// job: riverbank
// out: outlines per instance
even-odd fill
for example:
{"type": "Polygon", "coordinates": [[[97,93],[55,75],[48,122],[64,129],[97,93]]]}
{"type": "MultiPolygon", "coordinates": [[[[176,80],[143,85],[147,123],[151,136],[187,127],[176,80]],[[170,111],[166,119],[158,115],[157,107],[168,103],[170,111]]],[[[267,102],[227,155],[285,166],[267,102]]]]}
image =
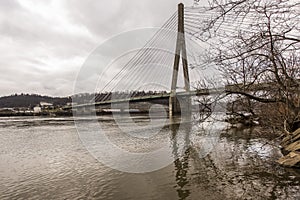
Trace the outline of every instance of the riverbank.
{"type": "Polygon", "coordinates": [[[63,116],[73,116],[72,111],[67,111],[60,110],[56,111],[44,111],[36,113],[34,112],[18,112],[10,111],[0,112],[0,117],[14,117],[31,116],[63,116]]]}

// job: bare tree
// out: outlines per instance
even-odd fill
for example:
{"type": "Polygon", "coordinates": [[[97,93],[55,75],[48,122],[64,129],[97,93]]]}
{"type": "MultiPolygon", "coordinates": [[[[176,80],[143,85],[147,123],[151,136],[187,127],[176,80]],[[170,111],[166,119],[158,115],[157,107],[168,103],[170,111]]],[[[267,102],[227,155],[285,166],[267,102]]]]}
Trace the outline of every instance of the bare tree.
{"type": "Polygon", "coordinates": [[[206,40],[210,39],[213,43],[209,52],[210,58],[219,68],[228,82],[228,84],[234,84],[237,88],[227,90],[228,94],[233,95],[240,95],[252,101],[263,103],[272,104],[269,108],[270,113],[274,114],[275,109],[278,116],[282,116],[281,121],[281,126],[285,120],[290,125],[290,129],[295,122],[300,120],[300,37],[300,2],[290,0],[211,0],[207,12],[213,13],[212,17],[207,19],[198,30],[198,36],[199,38],[205,34],[210,33],[206,40]]]}

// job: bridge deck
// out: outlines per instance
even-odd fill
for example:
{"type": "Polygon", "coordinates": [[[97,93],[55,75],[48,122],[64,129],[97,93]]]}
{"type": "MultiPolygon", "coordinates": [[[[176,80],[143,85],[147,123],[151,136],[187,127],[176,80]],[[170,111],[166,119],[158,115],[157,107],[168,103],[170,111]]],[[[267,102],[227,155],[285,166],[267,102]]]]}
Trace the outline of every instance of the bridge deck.
{"type": "MultiPolygon", "coordinates": [[[[149,95],[145,96],[132,97],[121,99],[113,99],[105,101],[98,102],[94,102],[77,105],[69,106],[64,107],[64,109],[80,108],[84,107],[88,107],[106,105],[123,103],[130,102],[144,102],[154,100],[165,99],[169,98],[171,94],[169,93],[164,93],[162,94],[149,95]]],[[[205,89],[195,90],[187,92],[177,92],[176,95],[177,97],[196,96],[212,95],[225,93],[236,92],[242,91],[241,89],[243,85],[241,84],[234,84],[232,85],[227,85],[224,87],[215,88],[211,89],[205,89]]],[[[270,87],[274,86],[275,83],[263,83],[259,84],[254,84],[250,86],[245,90],[242,90],[245,92],[253,91],[264,90],[270,89],[270,87]]],[[[298,89],[297,92],[300,92],[300,89],[298,89]]]]}

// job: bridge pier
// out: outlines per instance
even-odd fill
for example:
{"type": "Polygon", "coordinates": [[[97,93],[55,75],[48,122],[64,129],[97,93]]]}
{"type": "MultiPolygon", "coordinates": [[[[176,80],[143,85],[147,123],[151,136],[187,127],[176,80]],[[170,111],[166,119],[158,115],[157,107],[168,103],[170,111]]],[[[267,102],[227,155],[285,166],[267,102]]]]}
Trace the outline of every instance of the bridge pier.
{"type": "Polygon", "coordinates": [[[169,115],[172,116],[177,115],[175,114],[180,114],[181,112],[180,102],[179,101],[176,96],[170,96],[169,101],[169,115]]]}
{"type": "Polygon", "coordinates": [[[183,116],[187,116],[191,115],[192,110],[192,106],[190,97],[181,97],[179,98],[175,96],[169,98],[169,116],[171,117],[175,115],[179,115],[179,114],[183,116]]]}

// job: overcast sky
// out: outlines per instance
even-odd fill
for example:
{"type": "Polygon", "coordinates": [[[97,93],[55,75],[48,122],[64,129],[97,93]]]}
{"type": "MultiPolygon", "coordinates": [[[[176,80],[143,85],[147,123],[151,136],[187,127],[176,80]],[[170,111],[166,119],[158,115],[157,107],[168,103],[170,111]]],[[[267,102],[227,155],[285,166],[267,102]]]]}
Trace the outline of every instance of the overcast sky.
{"type": "Polygon", "coordinates": [[[35,93],[56,96],[66,96],[72,94],[74,81],[81,66],[90,53],[105,40],[114,35],[137,28],[150,27],[158,27],[173,14],[177,7],[177,3],[182,2],[189,6],[193,5],[193,0],[178,1],[170,0],[61,0],[0,0],[0,92],[0,96],[9,95],[15,93],[35,93]]]}

